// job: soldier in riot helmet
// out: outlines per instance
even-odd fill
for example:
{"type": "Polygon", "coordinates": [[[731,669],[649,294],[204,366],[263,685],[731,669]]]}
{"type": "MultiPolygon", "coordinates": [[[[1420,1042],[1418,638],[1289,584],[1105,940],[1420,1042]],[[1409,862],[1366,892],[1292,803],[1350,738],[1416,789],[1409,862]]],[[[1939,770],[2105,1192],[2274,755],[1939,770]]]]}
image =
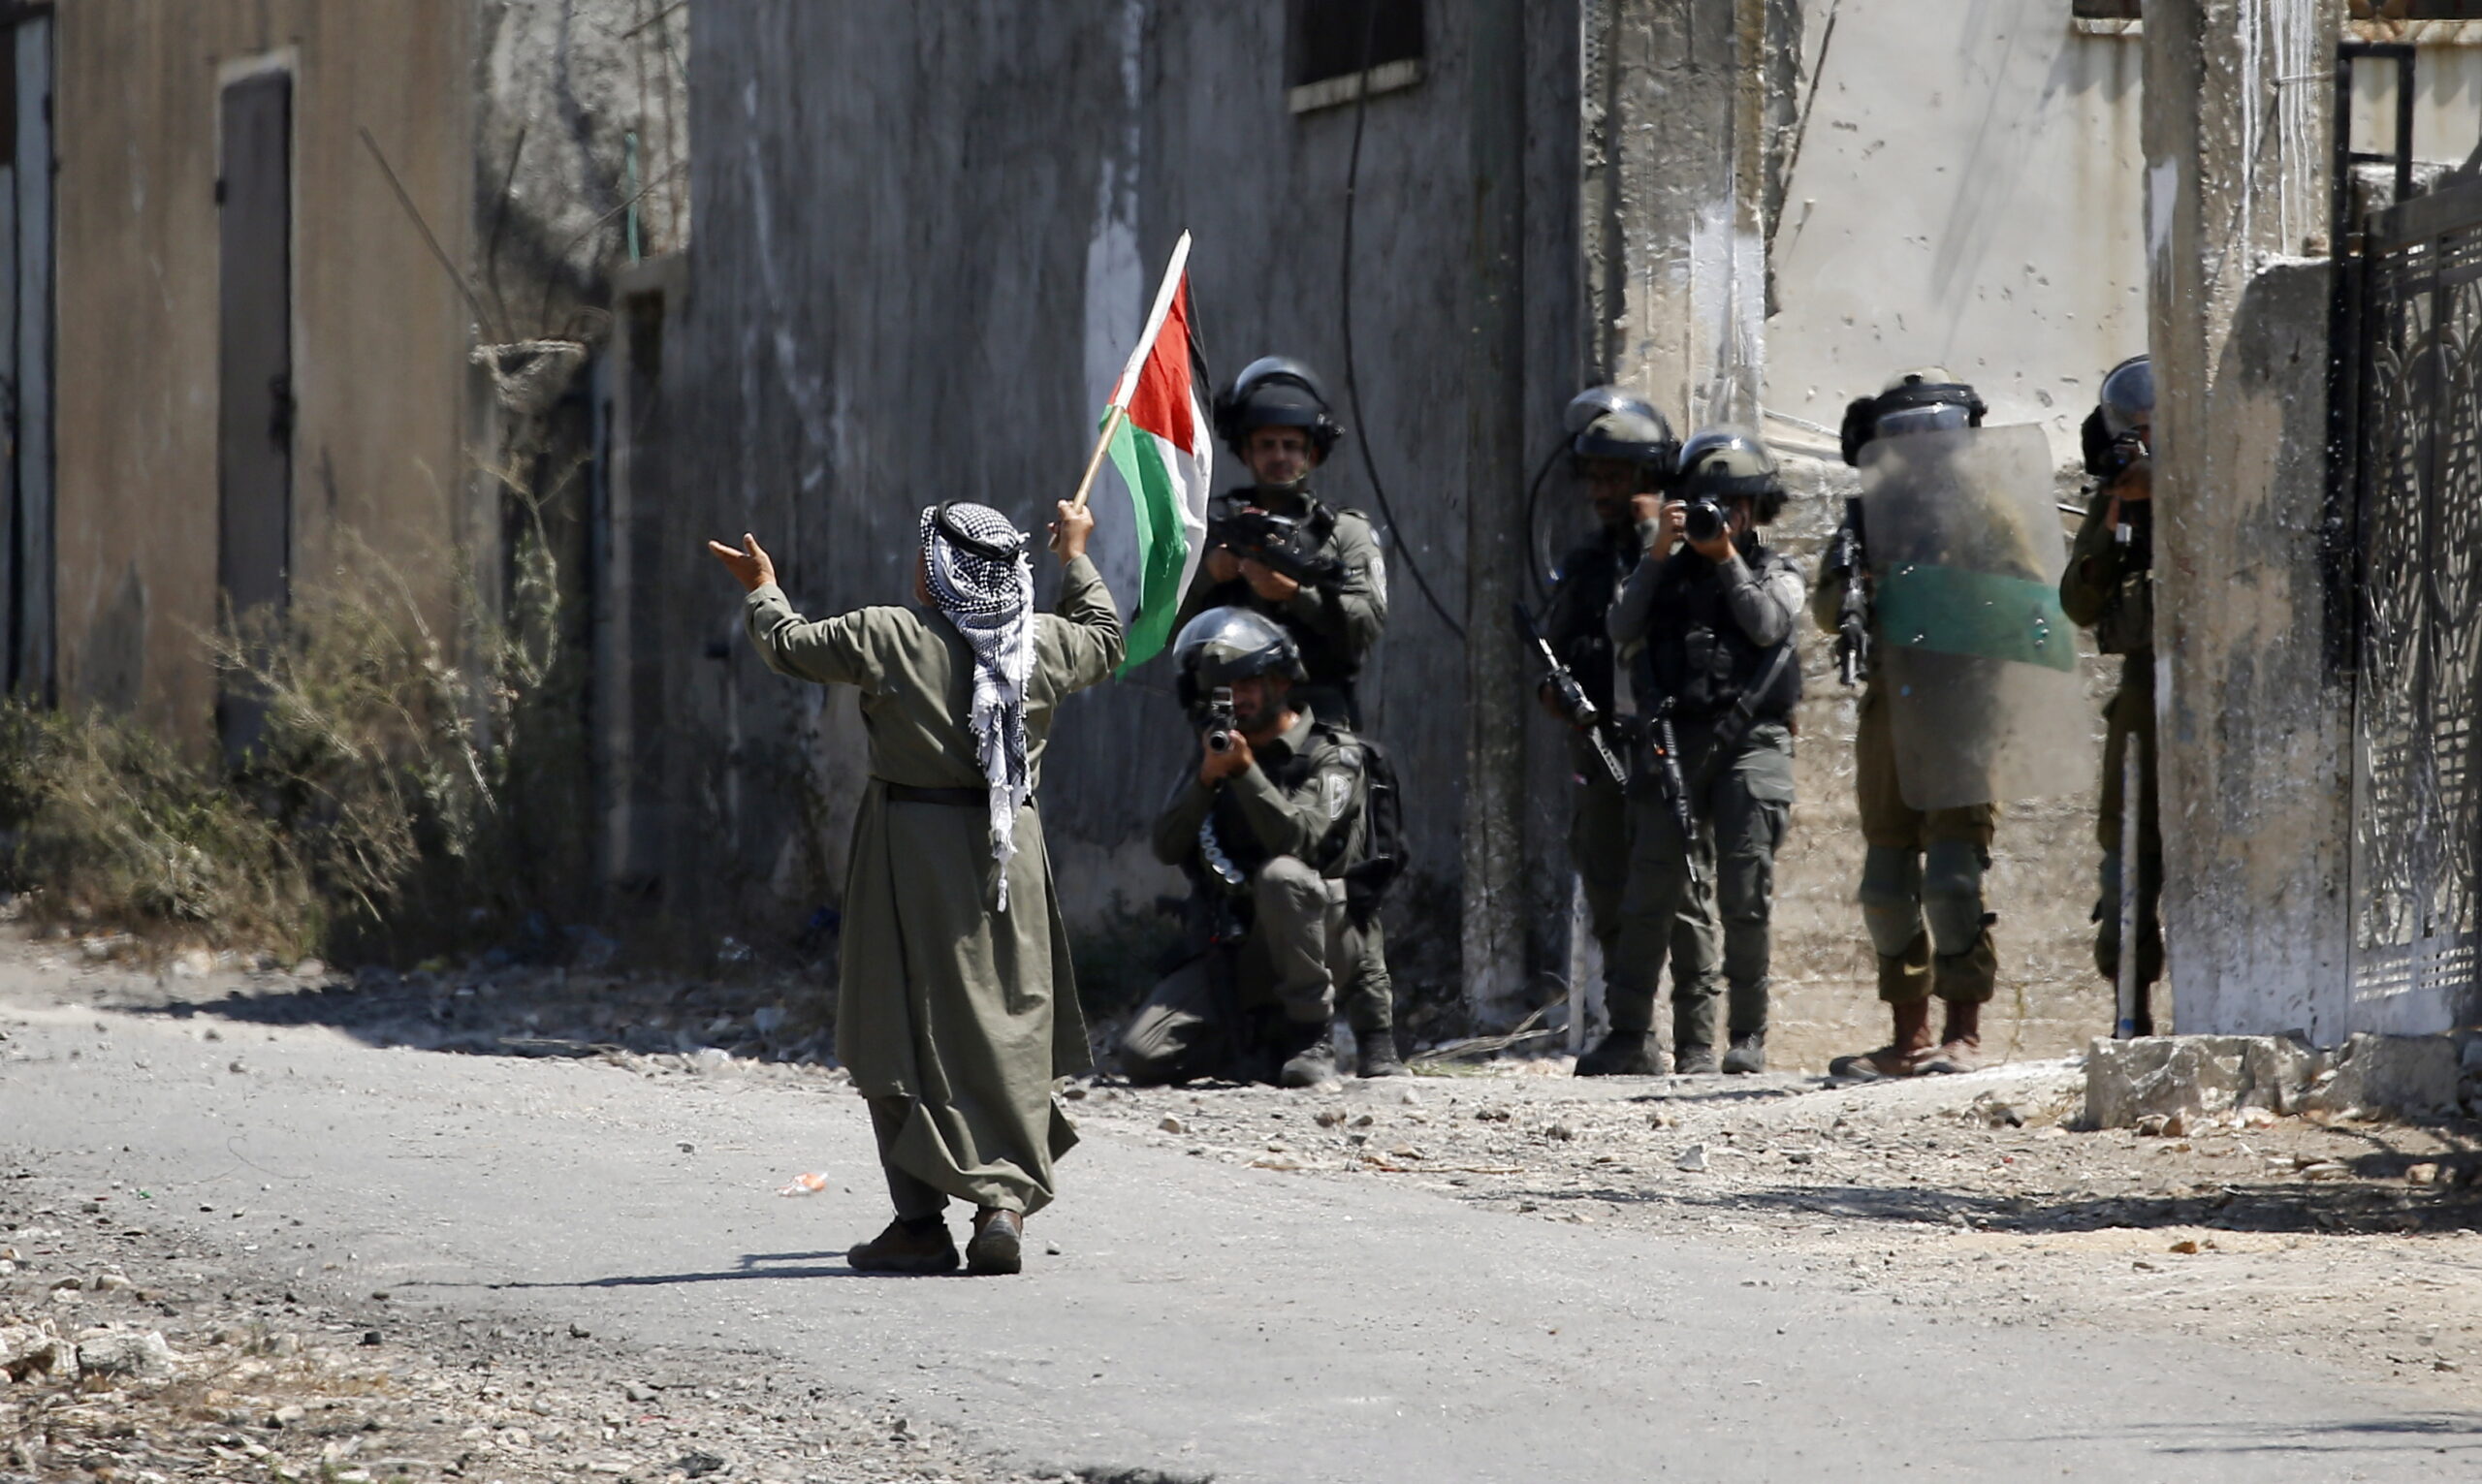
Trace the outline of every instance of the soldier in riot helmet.
{"type": "MultiPolygon", "coordinates": [[[[1310,489],[1312,477],[1344,436],[1317,376],[1301,361],[1268,356],[1248,364],[1215,401],[1216,431],[1250,474],[1253,483],[1211,501],[1206,549],[1174,621],[1183,626],[1212,607],[1230,606],[1253,610],[1279,623],[1296,644],[1304,678],[1293,699],[1300,709],[1341,728],[1362,725],[1355,681],[1387,618],[1386,568],[1370,521],[1361,511],[1325,505],[1310,489]]],[[[1375,921],[1361,942],[1365,960],[1345,1006],[1364,1066],[1381,1073],[1403,1069],[1393,1043],[1392,979],[1385,965],[1384,936],[1375,921]]]]}
{"type": "MultiPolygon", "coordinates": [[[[1609,609],[1644,552],[1638,521],[1657,515],[1680,448],[1669,423],[1650,403],[1617,387],[1602,386],[1578,394],[1564,412],[1571,470],[1583,483],[1596,530],[1560,559],[1539,632],[1597,712],[1598,725],[1591,733],[1571,716],[1555,678],[1546,675],[1537,690],[1544,710],[1570,726],[1573,778],[1570,850],[1585,899],[1589,928],[1601,950],[1607,979],[1619,953],[1622,899],[1629,873],[1630,831],[1625,774],[1627,744],[1618,728],[1619,676],[1608,627],[1609,609]]],[[[1703,927],[1703,900],[1691,903],[1669,945],[1676,987],[1712,971],[1713,934],[1703,927]]],[[[1646,966],[1649,976],[1659,973],[1661,962],[1646,966]]]]}
{"type": "Polygon", "coordinates": [[[2149,357],[2140,355],[2121,362],[2103,378],[2098,405],[2084,423],[2084,465],[2096,484],[2059,585],[2061,605],[2071,620],[2093,630],[2101,652],[2124,656],[2119,687],[2105,710],[2107,728],[2097,837],[2102,849],[2095,963],[2106,979],[2116,979],[2120,970],[2124,793],[2123,760],[2134,740],[2139,761],[2138,921],[2135,1034],[2154,1034],[2150,990],[2162,973],[2164,951],[2158,912],[2162,866],[2155,763],[2156,737],[2151,577],[2150,430],[2155,393],[2149,357]]]}
{"type": "Polygon", "coordinates": [[[1650,1070],[1660,1061],[1649,1050],[1655,987],[1650,964],[1680,931],[1702,933],[1696,973],[1686,973],[1674,949],[1673,1027],[1675,1069],[1686,1074],[1718,1071],[1716,940],[1721,916],[1722,963],[1732,990],[1726,1072],[1764,1069],[1772,862],[1789,815],[1793,790],[1791,720],[1801,683],[1794,635],[1805,586],[1798,566],[1760,539],[1786,500],[1774,461],[1756,435],[1730,427],[1702,431],[1681,448],[1669,496],[1637,525],[1644,553],[1610,612],[1608,632],[1629,666],[1640,719],[1640,762],[1630,789],[1632,844],[1618,952],[1607,974],[1611,1032],[1577,1063],[1579,1075],[1650,1070]]]}
{"type": "Polygon", "coordinates": [[[1341,995],[1363,969],[1363,944],[1393,865],[1391,830],[1373,802],[1387,774],[1384,756],[1342,726],[1301,709],[1294,700],[1305,671],[1292,639],[1265,616],[1245,608],[1209,609],[1183,627],[1174,644],[1180,697],[1199,728],[1199,752],[1156,821],[1153,841],[1158,858],[1183,868],[1193,880],[1192,957],[1158,986],[1131,1020],[1119,1049],[1123,1070],[1142,1086],[1219,1076],[1310,1088],[1336,1076],[1330,1025],[1341,995]]]}
{"type": "MultiPolygon", "coordinates": [[[[1856,788],[1866,853],[1858,898],[1876,955],[1879,997],[1891,1008],[1894,1029],[1888,1047],[1832,1061],[1832,1073],[1862,1078],[1907,1076],[1969,1064],[1980,1044],[1979,1011],[1995,991],[1997,961],[1983,891],[1997,812],[1992,803],[1925,809],[1909,806],[1900,788],[1889,700],[1874,651],[1859,711],[1856,741],[1856,788]],[[1934,1041],[1927,1021],[1933,996],[1946,1005],[1944,1025],[1934,1041]]],[[[1846,411],[1841,439],[1846,463],[1862,466],[1864,449],[1876,440],[1981,426],[1987,407],[1973,389],[1938,367],[1901,373],[1876,396],[1857,399],[1846,411]]],[[[1824,630],[1836,634],[1847,584],[1869,591],[1865,541],[1856,501],[1832,543],[1813,598],[1813,616],[1824,630]]],[[[1870,592],[1867,627],[1876,634],[1875,592],[1870,592]]]]}
{"type": "Polygon", "coordinates": [[[1253,478],[1252,486],[1220,495],[1211,503],[1206,551],[1175,620],[1181,625],[1213,606],[1246,606],[1278,620],[1296,640],[1307,679],[1306,703],[1337,723],[1358,725],[1355,679],[1387,620],[1384,562],[1367,515],[1327,505],[1311,492],[1311,478],[1344,435],[1314,374],[1298,361],[1269,356],[1250,364],[1215,401],[1216,430],[1253,478]]]}

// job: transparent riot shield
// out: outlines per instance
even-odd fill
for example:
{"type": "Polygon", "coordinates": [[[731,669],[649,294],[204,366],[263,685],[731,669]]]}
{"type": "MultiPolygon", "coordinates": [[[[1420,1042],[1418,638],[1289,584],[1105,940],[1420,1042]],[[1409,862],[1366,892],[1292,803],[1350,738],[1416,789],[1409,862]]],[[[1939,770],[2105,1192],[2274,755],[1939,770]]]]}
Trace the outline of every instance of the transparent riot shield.
{"type": "Polygon", "coordinates": [[[2095,728],[2080,676],[2075,631],[2057,598],[2067,547],[2053,510],[2049,447],[2037,427],[1931,430],[1872,441],[1862,455],[1864,553],[1872,582],[1879,681],[1889,705],[1901,796],[1914,808],[1928,809],[2075,794],[2092,786],[2095,728]]]}

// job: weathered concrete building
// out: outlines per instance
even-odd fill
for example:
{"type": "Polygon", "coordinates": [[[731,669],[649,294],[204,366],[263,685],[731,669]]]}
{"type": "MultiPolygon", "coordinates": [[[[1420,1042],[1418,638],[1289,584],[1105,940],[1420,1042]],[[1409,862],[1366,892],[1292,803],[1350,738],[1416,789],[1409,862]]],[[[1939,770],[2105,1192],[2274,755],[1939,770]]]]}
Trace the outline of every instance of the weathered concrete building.
{"type": "Polygon", "coordinates": [[[479,343],[574,336],[592,349],[613,266],[685,237],[684,18],[646,0],[433,0],[375,6],[341,0],[198,0],[180,4],[73,2],[10,7],[16,63],[8,278],[14,421],[7,571],[10,675],[17,690],[127,711],[193,744],[208,739],[217,682],[203,641],[229,609],[277,606],[359,544],[405,575],[434,620],[445,616],[463,570],[491,575],[502,544],[506,489],[480,469],[499,458],[505,414],[468,352],[479,343]]]}
{"type": "MultiPolygon", "coordinates": [[[[941,495],[987,498],[1032,521],[1074,480],[1098,404],[1172,237],[1193,231],[1193,290],[1215,369],[1279,349],[1319,365],[1354,434],[1321,486],[1382,518],[1392,579],[1390,629],[1364,690],[1373,730],[1399,752],[1422,871],[1407,895],[1402,975],[1505,996],[1563,958],[1565,804],[1555,739],[1528,731],[1516,656],[1497,616],[1522,592],[1523,483],[1553,446],[1559,407],[1580,386],[1611,378],[1644,389],[1685,426],[1735,418],[1816,451],[1846,398],[1901,366],[1944,359],[1989,388],[2000,421],[2043,421],[2065,460],[2096,377],[2143,340],[2135,43],[2050,9],[1865,0],[1600,0],[1521,8],[1381,4],[1386,43],[1366,106],[1354,108],[1362,6],[1297,3],[1203,8],[1107,0],[1014,12],[704,0],[693,10],[697,244],[687,261],[647,273],[631,301],[610,609],[688,622],[689,646],[641,620],[613,656],[631,692],[609,736],[630,780],[613,869],[680,902],[743,889],[749,861],[780,891],[832,898],[845,814],[859,786],[858,727],[845,700],[783,688],[739,650],[729,593],[686,558],[699,535],[755,529],[779,543],[797,600],[813,608],[900,597],[916,507],[941,495]]],[[[1164,676],[1145,670],[1066,719],[1045,792],[1073,913],[1088,918],[1173,884],[1134,844],[1184,751],[1164,676]]],[[[1555,551],[1574,529],[1566,498],[1550,499],[1531,544],[1555,551]]],[[[1106,506],[1105,568],[1127,591],[1131,555],[1106,506]]]]}

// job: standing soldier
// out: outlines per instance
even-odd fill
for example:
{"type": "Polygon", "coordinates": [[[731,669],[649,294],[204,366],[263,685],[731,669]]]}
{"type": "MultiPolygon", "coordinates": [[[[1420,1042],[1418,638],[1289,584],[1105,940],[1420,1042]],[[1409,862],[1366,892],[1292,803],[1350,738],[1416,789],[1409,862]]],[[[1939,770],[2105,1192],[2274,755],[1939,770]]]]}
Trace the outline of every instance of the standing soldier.
{"type": "MultiPolygon", "coordinates": [[[[1327,506],[1310,489],[1310,479],[1344,435],[1313,372],[1297,360],[1267,356],[1249,364],[1215,403],[1216,430],[1253,478],[1253,486],[1217,496],[1210,506],[1206,550],[1175,619],[1176,631],[1209,609],[1230,606],[1258,612],[1283,627],[1296,646],[1305,680],[1293,699],[1301,710],[1345,729],[1361,726],[1356,679],[1387,618],[1384,563],[1369,519],[1360,511],[1327,506]]],[[[1355,1035],[1362,1077],[1396,1075],[1405,1070],[1393,1042],[1392,980],[1385,965],[1384,936],[1375,920],[1361,939],[1362,964],[1341,1005],[1355,1035]]]]}
{"type": "Polygon", "coordinates": [[[922,511],[914,584],[919,609],[875,606],[811,622],[792,609],[755,537],[709,547],[748,590],[747,628],[769,667],[796,679],[859,688],[871,773],[854,824],[844,900],[837,1051],[868,1102],[897,1219],[847,1254],[856,1272],[939,1273],[958,1266],[943,1209],[952,1197],[976,1208],[966,1264],[976,1275],[1019,1272],[1024,1218],[1053,1199],[1053,1162],[1076,1138],[1052,1097],[1053,1079],[1088,1065],[1085,1033],[1034,794],[1047,734],[1062,697],[1106,679],[1123,654],[1123,630],[1111,597],[1085,553],[1094,519],[1084,507],[1061,503],[1050,545],[1065,566],[1057,614],[1035,615],[1026,537],[996,510],[956,501],[922,511]]]}
{"type": "MultiPolygon", "coordinates": [[[[1594,533],[1560,559],[1541,629],[1556,659],[1567,668],[1602,718],[1616,716],[1617,670],[1607,619],[1622,584],[1638,565],[1645,545],[1637,533],[1639,499],[1654,507],[1679,449],[1668,423],[1650,404],[1612,386],[1583,392],[1570,403],[1567,416],[1573,471],[1583,481],[1596,523],[1594,533]]],[[[1600,740],[1575,727],[1549,677],[1537,690],[1545,711],[1573,724],[1569,741],[1575,781],[1569,845],[1607,976],[1618,955],[1621,900],[1628,876],[1629,836],[1624,782],[1605,760],[1626,750],[1608,730],[1600,740]]]]}
{"type": "MultiPolygon", "coordinates": [[[[1668,420],[1648,402],[1617,387],[1604,386],[1578,394],[1564,412],[1573,472],[1584,482],[1598,529],[1560,560],[1542,635],[1606,722],[1599,738],[1575,727],[1550,676],[1537,689],[1545,710],[1572,725],[1573,802],[1570,845],[1608,983],[1617,982],[1623,899],[1630,871],[1631,827],[1624,764],[1616,777],[1613,763],[1627,755],[1620,663],[1608,625],[1611,606],[1646,550],[1639,523],[1657,519],[1680,450],[1668,420]]],[[[1638,967],[1650,987],[1659,981],[1668,957],[1676,995],[1693,994],[1713,976],[1716,948],[1709,904],[1702,894],[1688,897],[1667,941],[1656,940],[1653,959],[1638,967]]],[[[1661,1074],[1666,1065],[1659,1041],[1642,1038],[1631,1056],[1581,1056],[1577,1075],[1661,1074]]]]}
{"type": "Polygon", "coordinates": [[[1362,944],[1392,864],[1370,806],[1379,755],[1344,728],[1299,709],[1293,698],[1302,668],[1292,639],[1264,616],[1241,608],[1209,609],[1183,628],[1174,645],[1181,701],[1199,727],[1199,753],[1158,817],[1153,843],[1160,860],[1182,867],[1193,882],[1194,955],[1156,989],[1132,1019],[1120,1046],[1123,1068],[1141,1086],[1214,1076],[1314,1088],[1336,1075],[1329,1026],[1339,996],[1366,965],[1362,944]]]}
{"type": "Polygon", "coordinates": [[[2075,540],[2059,588],[2062,607],[2072,620],[2093,630],[2101,652],[2124,656],[2119,686],[2105,710],[2107,728],[2097,837],[2102,849],[2095,963],[2106,979],[2118,978],[2122,925],[2123,760],[2133,738],[2138,750],[2139,789],[2137,998],[2134,1013],[2135,1034],[2152,1035],[2151,990],[2162,971],[2164,952],[2159,920],[2162,852],[2157,808],[2151,574],[2150,431],[2154,388],[2149,358],[2138,355],[2121,363],[2104,377],[2098,405],[2083,425],[2085,466],[2099,484],[2075,540]]]}
{"type": "Polygon", "coordinates": [[[1985,405],[1973,389],[1935,367],[1907,372],[1848,407],[1842,431],[1845,460],[1864,470],[1863,494],[1851,503],[1823,569],[1812,612],[1823,628],[1835,633],[1848,682],[1867,673],[1856,729],[1856,788],[1866,855],[1858,896],[1877,958],[1878,991],[1894,1023],[1889,1045],[1830,1062],[1831,1075],[1873,1079],[1968,1068],[1979,1055],[1981,1008],[1994,994],[1998,961],[1983,892],[2000,799],[2034,797],[2078,785],[2082,703],[2072,627],[2059,610],[2057,519],[2051,507],[2048,446],[2033,427],[1983,429],[1985,405]],[[1928,1028],[1932,996],[1947,1007],[1937,1041],[1928,1028]]]}
{"type": "MultiPolygon", "coordinates": [[[[1732,989],[1729,1072],[1764,1069],[1772,868],[1793,797],[1791,719],[1800,689],[1793,632],[1802,605],[1803,580],[1791,558],[1762,544],[1758,531],[1779,513],[1786,498],[1772,459],[1754,434],[1721,427],[1698,433],[1682,448],[1671,498],[1639,527],[1646,554],[1630,576],[1609,617],[1610,636],[1633,657],[1633,683],[1647,738],[1630,801],[1632,846],[1616,972],[1609,980],[1610,1033],[1578,1063],[1581,1075],[1627,1068],[1645,1058],[1655,989],[1651,966],[1690,907],[1710,944],[1721,913],[1724,967],[1732,989]]],[[[1692,976],[1673,963],[1674,1067],[1683,1074],[1718,1071],[1715,953],[1709,947],[1692,976]]]]}

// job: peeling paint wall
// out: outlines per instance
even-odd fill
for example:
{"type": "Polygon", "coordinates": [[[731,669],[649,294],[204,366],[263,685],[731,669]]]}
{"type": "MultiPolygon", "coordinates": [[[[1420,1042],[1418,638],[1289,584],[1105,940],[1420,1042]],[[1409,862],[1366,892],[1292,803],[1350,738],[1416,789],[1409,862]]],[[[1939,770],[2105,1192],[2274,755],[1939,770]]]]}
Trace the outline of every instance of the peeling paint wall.
{"type": "Polygon", "coordinates": [[[1771,261],[1778,311],[1767,327],[1766,408],[1834,428],[1849,398],[1873,393],[1897,369],[1936,363],[1972,381],[1990,404],[1993,424],[2040,423],[2062,462],[2076,457],[2076,431],[2108,366],[2145,348],[2140,50],[2135,39],[2076,34],[2065,6],[2006,0],[1803,0],[1801,98],[1771,261]]]}
{"type": "MultiPolygon", "coordinates": [[[[734,630],[734,597],[697,558],[694,536],[754,528],[778,551],[794,599],[813,612],[903,598],[917,508],[939,497],[980,498],[1032,522],[1074,486],[1098,413],[1175,236],[1193,230],[1192,286],[1205,351],[1219,379],[1263,353],[1296,354],[1316,366],[1391,497],[1389,630],[1362,683],[1370,729],[1396,750],[1425,877],[1406,897],[1453,899],[1462,776],[1463,647],[1415,587],[1414,563],[1480,643],[1504,642],[1505,615],[1463,614],[1467,123],[1462,8],[1431,4],[1423,80],[1369,100],[1361,147],[1352,290],[1360,413],[1349,407],[1339,317],[1342,207],[1355,115],[1350,106],[1291,114],[1285,86],[1285,7],[1078,0],[1029,14],[768,0],[701,0],[693,8],[693,203],[698,227],[670,397],[681,570],[650,579],[643,602],[674,616],[685,657],[667,661],[679,731],[670,742],[678,797],[724,805],[729,837],[684,842],[707,877],[810,850],[784,801],[810,793],[832,822],[862,780],[848,696],[790,685],[760,669],[734,630]]],[[[1145,856],[1142,832],[1189,753],[1161,661],[1065,712],[1042,785],[1048,838],[1073,913],[1097,911],[1117,892],[1141,909],[1177,879],[1145,856]]],[[[1575,289],[1576,13],[1564,4],[1529,7],[1528,271],[1528,457],[1539,458],[1580,373],[1575,289]]],[[[1126,605],[1134,561],[1125,499],[1105,474],[1098,556],[1126,605]]],[[[1329,499],[1377,512],[1355,441],[1316,481],[1329,499]]],[[[1543,859],[1559,845],[1548,803],[1530,821],[1543,859]]],[[[843,839],[818,845],[827,878],[804,889],[833,894],[843,839]]]]}
{"type": "Polygon", "coordinates": [[[2262,0],[2205,0],[2149,15],[2146,32],[2150,334],[2159,393],[2154,437],[2161,787],[2166,862],[2164,914],[2178,1024],[2182,1030],[2262,1033],[2300,1029],[2330,1045],[2353,1028],[2346,986],[2347,692],[2328,675],[2318,523],[2325,492],[2326,265],[2285,261],[2305,237],[2323,237],[2328,151],[2324,111],[2295,109],[2284,78],[2317,73],[2338,7],[2262,0]]]}
{"type": "Polygon", "coordinates": [[[684,247],[689,236],[688,9],[666,0],[474,0],[477,170],[474,242],[478,280],[495,321],[495,338],[601,337],[613,275],[629,263],[684,247]]]}

